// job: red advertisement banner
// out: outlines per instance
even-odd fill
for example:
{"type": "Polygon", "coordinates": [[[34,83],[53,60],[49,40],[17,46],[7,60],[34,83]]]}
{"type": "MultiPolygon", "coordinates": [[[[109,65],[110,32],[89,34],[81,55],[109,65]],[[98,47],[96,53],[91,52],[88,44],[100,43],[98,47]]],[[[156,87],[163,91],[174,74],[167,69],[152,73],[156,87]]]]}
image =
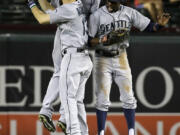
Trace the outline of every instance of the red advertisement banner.
{"type": "MultiPolygon", "coordinates": [[[[38,115],[37,113],[33,114],[23,113],[14,113],[16,114],[11,113],[7,114],[3,113],[5,114],[0,114],[0,135],[63,135],[62,131],[57,127],[56,128],[56,132],[54,133],[49,133],[43,126],[38,119],[38,115]]],[[[136,135],[180,135],[180,114],[137,114],[136,117],[136,135]]],[[[126,121],[123,115],[124,114],[109,114],[107,120],[106,125],[106,129],[105,134],[108,135],[126,135],[128,134],[127,130],[126,121]]],[[[87,120],[88,118],[89,134],[91,135],[95,135],[97,134],[97,130],[96,117],[94,113],[88,113],[87,120]]],[[[54,124],[56,124],[59,117],[57,114],[53,116],[54,124]]]]}

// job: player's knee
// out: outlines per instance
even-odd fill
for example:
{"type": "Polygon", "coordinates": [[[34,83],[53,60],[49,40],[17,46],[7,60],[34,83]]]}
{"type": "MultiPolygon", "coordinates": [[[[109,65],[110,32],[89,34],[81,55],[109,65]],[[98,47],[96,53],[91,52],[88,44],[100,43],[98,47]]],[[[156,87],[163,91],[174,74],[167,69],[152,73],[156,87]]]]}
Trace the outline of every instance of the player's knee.
{"type": "Polygon", "coordinates": [[[122,106],[123,108],[130,109],[136,109],[137,105],[137,101],[134,97],[130,97],[132,98],[129,98],[122,100],[122,104],[123,102],[122,106]]]}
{"type": "Polygon", "coordinates": [[[100,102],[97,102],[96,104],[96,108],[103,111],[108,111],[110,104],[110,102],[109,101],[103,102],[104,101],[100,102]]]}

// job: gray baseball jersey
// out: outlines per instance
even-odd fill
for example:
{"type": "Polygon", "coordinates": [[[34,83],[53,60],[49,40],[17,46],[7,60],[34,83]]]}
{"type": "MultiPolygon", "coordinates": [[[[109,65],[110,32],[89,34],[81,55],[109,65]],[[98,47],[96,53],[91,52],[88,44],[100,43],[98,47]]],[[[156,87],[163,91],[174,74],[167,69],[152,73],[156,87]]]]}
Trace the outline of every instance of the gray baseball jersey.
{"type": "Polygon", "coordinates": [[[100,37],[100,38],[114,30],[120,30],[118,31],[122,33],[118,33],[121,34],[126,33],[121,37],[123,38],[122,42],[120,42],[114,45],[106,47],[105,46],[101,46],[102,49],[110,50],[118,48],[121,46],[129,47],[129,41],[128,39],[131,28],[133,26],[137,28],[142,31],[144,30],[149,23],[151,21],[146,17],[144,16],[134,9],[126,6],[120,5],[120,10],[114,13],[109,13],[106,6],[104,6],[97,10],[95,13],[91,14],[88,25],[89,27],[89,36],[92,37],[100,37]]]}
{"type": "Polygon", "coordinates": [[[88,15],[94,12],[99,8],[100,2],[102,0],[82,0],[82,1],[84,8],[85,14],[88,15]]]}
{"type": "Polygon", "coordinates": [[[49,12],[50,18],[50,23],[52,24],[56,24],[60,23],[59,28],[61,32],[60,36],[60,40],[62,45],[62,49],[68,48],[69,47],[73,47],[77,48],[77,47],[81,48],[85,47],[85,43],[86,44],[88,39],[87,30],[87,22],[83,13],[83,7],[82,3],[78,0],[77,2],[74,2],[70,4],[66,4],[56,8],[56,10],[49,12]]]}
{"type": "Polygon", "coordinates": [[[53,7],[56,8],[60,6],[60,1],[58,0],[51,0],[51,2],[50,2],[53,7]]]}

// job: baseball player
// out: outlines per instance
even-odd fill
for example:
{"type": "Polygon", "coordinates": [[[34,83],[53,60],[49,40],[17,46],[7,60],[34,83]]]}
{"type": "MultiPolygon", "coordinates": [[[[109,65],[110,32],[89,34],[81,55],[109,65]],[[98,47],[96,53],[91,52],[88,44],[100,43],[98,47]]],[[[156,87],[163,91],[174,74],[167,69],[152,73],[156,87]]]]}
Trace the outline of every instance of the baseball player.
{"type": "MultiPolygon", "coordinates": [[[[58,28],[57,29],[54,42],[53,57],[54,66],[55,66],[53,77],[51,79],[45,96],[43,102],[42,107],[40,111],[39,118],[42,123],[43,123],[44,127],[50,131],[50,132],[54,132],[55,131],[55,127],[51,119],[53,111],[54,110],[52,105],[56,100],[59,96],[59,88],[58,90],[59,84],[59,79],[60,65],[62,57],[60,52],[61,48],[60,39],[60,32],[58,28]]],[[[100,0],[90,0],[92,1],[86,0],[82,0],[83,5],[86,16],[90,16],[88,15],[98,9],[100,2],[100,0]]],[[[40,5],[44,12],[48,11],[49,10],[53,10],[58,7],[62,4],[62,2],[58,0],[51,0],[51,3],[50,3],[46,0],[39,0],[40,5]]],[[[61,106],[60,111],[61,116],[57,124],[62,130],[65,134],[66,130],[66,127],[64,115],[64,110],[61,106]]]]}
{"type": "Polygon", "coordinates": [[[164,13],[158,18],[158,23],[154,23],[150,21],[150,19],[144,16],[134,9],[121,4],[121,0],[107,0],[106,5],[102,7],[92,14],[90,15],[89,24],[89,33],[91,46],[98,45],[95,52],[95,63],[94,68],[95,66],[96,82],[96,110],[98,130],[98,135],[104,135],[105,123],[108,109],[110,105],[109,95],[110,95],[111,86],[113,79],[118,86],[120,93],[120,100],[122,101],[123,105],[122,105],[128,128],[128,135],[135,135],[134,129],[135,121],[135,110],[137,106],[136,100],[133,93],[132,84],[132,79],[131,70],[128,61],[127,56],[126,49],[129,45],[129,33],[132,26],[136,27],[141,31],[153,32],[158,30],[167,24],[170,18],[170,14],[164,13]]]}
{"type": "Polygon", "coordinates": [[[85,85],[91,73],[92,67],[92,63],[87,50],[85,48],[88,39],[87,30],[87,24],[86,19],[84,14],[82,14],[83,10],[83,6],[80,0],[67,5],[68,4],[64,4],[63,10],[60,10],[58,14],[62,14],[62,12],[72,12],[67,16],[69,17],[73,16],[74,20],[71,19],[67,24],[63,24],[59,26],[64,26],[65,28],[62,27],[62,34],[64,34],[65,35],[61,37],[62,41],[62,50],[63,56],[61,65],[60,78],[60,97],[65,116],[66,124],[66,133],[72,135],[88,135],[88,128],[86,118],[86,113],[83,101],[84,97],[85,87],[85,85]],[[64,36],[64,41],[63,39],[64,36]]]}
{"type": "Polygon", "coordinates": [[[85,86],[86,82],[90,75],[92,68],[92,63],[88,54],[88,52],[85,48],[86,43],[88,38],[87,33],[87,29],[85,16],[83,13],[83,6],[80,0],[77,1],[73,0],[62,0],[63,5],[59,7],[54,10],[47,13],[43,13],[42,11],[38,9],[34,1],[29,1],[29,7],[31,8],[32,12],[35,17],[41,24],[56,23],[60,23],[59,27],[60,33],[59,37],[60,35],[61,52],[63,55],[62,62],[61,66],[59,84],[60,92],[60,97],[65,116],[65,120],[67,127],[67,131],[66,129],[67,134],[74,135],[88,135],[88,129],[86,119],[86,114],[83,102],[84,96],[85,86]]]}
{"type": "MultiPolygon", "coordinates": [[[[43,100],[42,107],[40,111],[39,118],[42,123],[43,123],[44,127],[50,131],[50,132],[54,132],[56,130],[51,118],[52,118],[52,114],[54,109],[52,104],[58,99],[59,95],[59,84],[60,70],[60,66],[62,58],[61,52],[60,35],[60,30],[57,28],[54,41],[54,47],[52,55],[54,66],[54,72],[52,77],[49,83],[46,94],[43,100]]],[[[39,3],[44,12],[48,12],[50,10],[55,10],[55,8],[59,7],[61,4],[59,0],[51,0],[51,3],[50,3],[46,0],[39,0],[39,3]]],[[[62,111],[62,115],[59,120],[57,124],[60,128],[61,126],[62,131],[65,132],[65,119],[63,113],[63,109],[61,106],[60,111],[61,113],[62,111]]]]}

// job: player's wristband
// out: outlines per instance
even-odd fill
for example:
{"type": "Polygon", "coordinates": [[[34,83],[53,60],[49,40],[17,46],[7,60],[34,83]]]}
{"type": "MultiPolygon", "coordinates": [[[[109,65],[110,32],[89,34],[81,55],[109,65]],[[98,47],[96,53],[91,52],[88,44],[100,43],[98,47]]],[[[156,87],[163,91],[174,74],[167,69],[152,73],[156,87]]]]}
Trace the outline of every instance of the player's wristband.
{"type": "Polygon", "coordinates": [[[161,25],[157,23],[150,22],[144,31],[149,32],[154,32],[159,30],[163,28],[164,26],[161,25]]]}
{"type": "Polygon", "coordinates": [[[36,7],[36,3],[32,0],[28,2],[28,5],[31,10],[35,5],[36,7]]]}
{"type": "Polygon", "coordinates": [[[155,25],[156,30],[160,30],[161,29],[165,27],[157,23],[155,25]]]}

